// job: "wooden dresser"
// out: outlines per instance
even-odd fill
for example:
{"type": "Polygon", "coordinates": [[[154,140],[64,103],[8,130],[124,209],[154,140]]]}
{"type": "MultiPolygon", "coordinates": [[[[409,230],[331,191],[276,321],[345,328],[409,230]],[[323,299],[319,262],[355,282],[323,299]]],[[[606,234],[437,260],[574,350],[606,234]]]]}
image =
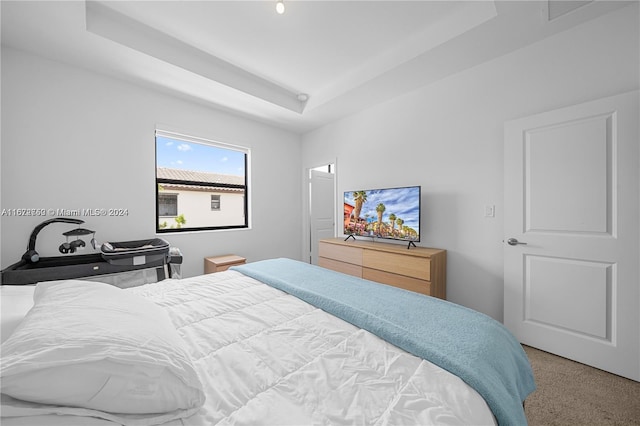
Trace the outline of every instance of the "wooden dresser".
{"type": "Polygon", "coordinates": [[[404,245],[356,240],[345,240],[342,238],[322,239],[319,244],[319,256],[318,265],[333,270],[369,280],[398,287],[436,297],[446,300],[446,250],[420,247],[413,247],[409,249],[404,245]]]}

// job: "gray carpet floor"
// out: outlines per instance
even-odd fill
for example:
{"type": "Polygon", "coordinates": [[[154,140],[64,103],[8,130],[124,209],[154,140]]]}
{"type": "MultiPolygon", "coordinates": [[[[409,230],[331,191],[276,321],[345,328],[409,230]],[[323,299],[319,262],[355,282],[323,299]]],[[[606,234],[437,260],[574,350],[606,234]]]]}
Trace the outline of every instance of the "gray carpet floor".
{"type": "Polygon", "coordinates": [[[525,411],[530,426],[549,425],[640,425],[640,383],[625,378],[529,347],[524,346],[533,368],[537,389],[526,400],[525,411]]]}

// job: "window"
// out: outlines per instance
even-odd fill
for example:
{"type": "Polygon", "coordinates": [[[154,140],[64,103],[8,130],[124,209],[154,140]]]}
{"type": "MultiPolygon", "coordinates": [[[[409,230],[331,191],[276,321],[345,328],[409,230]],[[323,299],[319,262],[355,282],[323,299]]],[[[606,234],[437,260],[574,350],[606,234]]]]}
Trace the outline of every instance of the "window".
{"type": "Polygon", "coordinates": [[[195,137],[157,130],[155,139],[156,149],[156,232],[172,232],[242,228],[248,228],[248,176],[247,171],[249,149],[224,144],[195,137]]]}
{"type": "Polygon", "coordinates": [[[220,195],[213,195],[212,193],[211,198],[211,210],[214,211],[220,211],[220,195]]]}
{"type": "Polygon", "coordinates": [[[162,217],[163,216],[177,216],[177,194],[168,194],[158,193],[158,215],[162,217]]]}

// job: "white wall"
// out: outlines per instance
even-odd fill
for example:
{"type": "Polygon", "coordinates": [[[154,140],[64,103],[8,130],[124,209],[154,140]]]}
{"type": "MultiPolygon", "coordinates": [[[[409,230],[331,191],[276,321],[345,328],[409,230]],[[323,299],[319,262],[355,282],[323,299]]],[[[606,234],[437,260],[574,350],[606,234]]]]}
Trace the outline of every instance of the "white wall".
{"type": "MultiPolygon", "coordinates": [[[[182,275],[189,276],[203,273],[203,257],[231,253],[245,256],[250,261],[273,257],[300,258],[301,220],[300,139],[298,135],[162,94],[101,75],[3,47],[2,52],[2,193],[2,209],[43,208],[47,209],[128,208],[127,217],[86,217],[84,227],[95,230],[98,241],[119,241],[151,238],[155,236],[155,125],[160,124],[205,138],[250,148],[252,152],[250,174],[251,230],[173,234],[160,235],[182,250],[185,257],[182,275]]],[[[32,229],[45,218],[3,216],[1,222],[2,268],[16,262],[24,252],[32,229]]],[[[59,256],[58,247],[65,239],[60,233],[72,229],[74,225],[52,224],[39,234],[36,248],[42,256],[59,256]]]]}
{"type": "Polygon", "coordinates": [[[159,225],[165,223],[167,229],[177,226],[176,217],[183,214],[186,221],[185,227],[191,228],[219,226],[240,226],[245,225],[244,192],[240,193],[221,192],[211,191],[196,191],[173,189],[169,186],[165,185],[164,194],[169,194],[177,196],[177,216],[159,216],[158,221],[159,225]],[[220,196],[220,210],[212,210],[211,196],[215,194],[220,196]]]}
{"type": "Polygon", "coordinates": [[[338,197],[346,190],[422,184],[423,210],[420,245],[448,249],[447,286],[448,299],[483,312],[501,321],[503,313],[503,208],[503,123],[508,120],[639,88],[639,56],[638,3],[499,58],[319,129],[304,136],[302,153],[303,165],[315,165],[320,159],[335,157],[337,161],[338,197]],[[484,218],[484,205],[496,205],[496,218],[484,218]]]}

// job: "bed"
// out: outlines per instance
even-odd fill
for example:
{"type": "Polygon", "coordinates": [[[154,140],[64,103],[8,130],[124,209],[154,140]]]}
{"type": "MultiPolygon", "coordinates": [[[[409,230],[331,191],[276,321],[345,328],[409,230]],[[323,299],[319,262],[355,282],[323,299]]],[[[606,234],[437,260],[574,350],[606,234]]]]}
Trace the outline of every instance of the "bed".
{"type": "Polygon", "coordinates": [[[105,284],[75,280],[40,283],[36,286],[2,286],[2,425],[12,425],[239,425],[368,424],[377,425],[476,424],[526,424],[522,401],[535,389],[531,368],[522,347],[502,325],[487,316],[452,303],[360,279],[289,259],[271,259],[232,268],[228,271],[178,280],[170,279],[124,290],[105,284]]]}

